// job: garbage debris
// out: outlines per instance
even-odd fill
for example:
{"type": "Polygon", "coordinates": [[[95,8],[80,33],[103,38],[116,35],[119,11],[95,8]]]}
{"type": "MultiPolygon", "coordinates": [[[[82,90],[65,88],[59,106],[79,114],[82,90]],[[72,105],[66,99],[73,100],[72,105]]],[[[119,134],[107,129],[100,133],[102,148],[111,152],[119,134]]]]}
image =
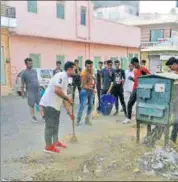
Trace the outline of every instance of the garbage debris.
{"type": "Polygon", "coordinates": [[[160,149],[162,148],[157,148],[156,150],[151,152],[145,153],[143,157],[142,158],[138,160],[139,164],[139,169],[143,172],[148,173],[148,175],[155,174],[161,175],[169,179],[170,180],[178,180],[178,154],[174,149],[170,148],[160,149]]]}

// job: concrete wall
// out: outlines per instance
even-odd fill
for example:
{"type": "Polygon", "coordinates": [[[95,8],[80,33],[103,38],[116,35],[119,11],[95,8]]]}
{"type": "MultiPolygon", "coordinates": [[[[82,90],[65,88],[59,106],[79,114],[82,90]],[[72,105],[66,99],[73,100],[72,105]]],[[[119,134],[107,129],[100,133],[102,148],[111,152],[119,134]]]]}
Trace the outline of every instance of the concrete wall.
{"type": "Polygon", "coordinates": [[[140,43],[140,28],[128,26],[117,23],[110,22],[105,20],[100,20],[94,17],[93,6],[90,1],[65,1],[65,20],[62,20],[56,17],[56,1],[38,1],[38,13],[29,13],[27,10],[27,1],[7,1],[8,5],[16,8],[17,23],[17,27],[14,33],[20,35],[45,37],[65,40],[87,42],[109,44],[121,46],[135,47],[139,47],[140,43]],[[87,19],[86,26],[80,25],[80,10],[81,6],[85,6],[87,10],[86,19],[87,19]]]}
{"type": "Polygon", "coordinates": [[[1,47],[3,47],[3,53],[4,59],[0,61],[3,61],[3,64],[0,65],[4,65],[4,68],[1,68],[5,70],[4,72],[5,74],[5,84],[1,85],[1,95],[8,95],[8,93],[10,93],[12,85],[11,80],[11,65],[10,60],[9,43],[9,34],[7,29],[3,28],[1,28],[1,47]]]}
{"type": "Polygon", "coordinates": [[[81,42],[68,41],[49,39],[21,36],[11,36],[10,39],[10,45],[11,55],[10,59],[12,64],[12,69],[13,83],[15,80],[15,78],[18,72],[25,68],[24,61],[25,58],[29,56],[30,53],[37,53],[41,54],[41,67],[44,68],[55,68],[56,56],[57,54],[64,55],[65,57],[65,61],[72,60],[72,61],[79,56],[83,56],[83,61],[86,59],[93,59],[95,55],[96,56],[100,56],[103,61],[110,58],[115,56],[120,57],[127,57],[129,53],[139,53],[139,49],[137,48],[133,48],[117,46],[110,45],[81,43],[81,42]]]}
{"type": "Polygon", "coordinates": [[[159,29],[164,29],[164,38],[170,38],[170,34],[171,30],[173,30],[178,31],[178,27],[176,23],[172,24],[174,23],[170,24],[172,23],[168,24],[158,24],[152,25],[142,26],[141,29],[141,42],[150,42],[150,30],[159,29]]]}

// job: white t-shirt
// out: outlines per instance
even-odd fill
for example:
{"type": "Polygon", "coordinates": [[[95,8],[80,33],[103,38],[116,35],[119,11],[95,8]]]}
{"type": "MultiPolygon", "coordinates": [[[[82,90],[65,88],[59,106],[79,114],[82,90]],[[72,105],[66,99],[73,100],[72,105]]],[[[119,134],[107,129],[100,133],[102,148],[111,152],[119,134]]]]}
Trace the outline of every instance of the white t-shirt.
{"type": "Polygon", "coordinates": [[[39,105],[46,107],[49,106],[53,108],[54,108],[59,111],[61,107],[63,101],[55,92],[55,86],[60,87],[67,96],[67,90],[69,81],[69,77],[68,77],[66,72],[64,71],[55,74],[50,81],[50,82],[43,96],[42,97],[39,105]]]}
{"type": "Polygon", "coordinates": [[[133,86],[134,82],[128,79],[129,76],[134,77],[134,71],[126,70],[125,73],[125,80],[124,87],[124,91],[127,91],[132,92],[133,88],[133,86]]]}

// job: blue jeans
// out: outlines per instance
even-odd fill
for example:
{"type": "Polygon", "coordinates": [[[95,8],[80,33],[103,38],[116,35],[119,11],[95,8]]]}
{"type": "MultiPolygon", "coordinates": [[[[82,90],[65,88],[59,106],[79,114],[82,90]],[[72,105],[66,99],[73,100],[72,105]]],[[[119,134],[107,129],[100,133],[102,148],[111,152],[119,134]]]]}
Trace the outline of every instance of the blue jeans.
{"type": "Polygon", "coordinates": [[[89,117],[91,115],[93,106],[94,96],[93,90],[88,90],[82,89],[80,92],[80,97],[81,101],[77,117],[77,122],[79,123],[81,120],[83,112],[87,103],[88,103],[87,117],[89,117]]]}

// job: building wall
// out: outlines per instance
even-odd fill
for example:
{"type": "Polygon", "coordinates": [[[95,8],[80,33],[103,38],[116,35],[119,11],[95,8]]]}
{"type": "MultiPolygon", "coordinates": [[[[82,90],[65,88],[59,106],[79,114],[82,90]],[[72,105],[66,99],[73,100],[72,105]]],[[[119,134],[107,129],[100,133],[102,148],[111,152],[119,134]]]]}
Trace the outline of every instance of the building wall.
{"type": "MultiPolygon", "coordinates": [[[[152,55],[159,55],[159,56],[163,55],[167,55],[171,57],[174,56],[178,56],[178,51],[153,51],[155,52],[150,51],[148,52],[141,52],[140,55],[141,60],[143,59],[147,61],[147,68],[151,69],[150,68],[150,61],[149,56],[152,55]]],[[[167,72],[168,70],[167,66],[165,64],[167,60],[160,60],[161,62],[162,70],[163,72],[167,72]]]]}
{"type": "Polygon", "coordinates": [[[135,7],[128,5],[119,5],[121,6],[107,7],[97,8],[94,13],[96,17],[110,20],[117,21],[123,18],[130,18],[134,17],[134,18],[136,17],[138,12],[136,7],[135,7]]]}
{"type": "Polygon", "coordinates": [[[164,38],[170,38],[171,33],[171,29],[172,30],[178,31],[178,27],[176,23],[172,24],[157,24],[153,25],[141,26],[141,42],[150,42],[150,30],[159,29],[164,29],[164,38]]]}
{"type": "Polygon", "coordinates": [[[136,47],[140,47],[140,28],[134,27],[129,26],[104,20],[100,20],[94,17],[93,12],[93,7],[91,1],[65,1],[65,18],[66,19],[62,20],[56,17],[56,1],[37,1],[38,7],[38,13],[29,13],[27,10],[27,1],[8,1],[8,4],[16,8],[17,26],[13,34],[31,36],[45,37],[65,40],[85,42],[96,43],[100,43],[121,46],[136,47]],[[85,6],[87,10],[86,19],[86,26],[80,25],[80,10],[81,6],[85,6]],[[128,38],[129,36],[133,39],[128,38]]]}
{"type": "MultiPolygon", "coordinates": [[[[1,47],[3,47],[2,51],[3,49],[2,55],[3,53],[3,59],[0,61],[3,61],[3,64],[1,64],[2,67],[2,65],[5,67],[1,69],[4,69],[5,80],[3,81],[6,81],[2,84],[1,85],[1,94],[4,95],[8,95],[10,92],[12,87],[11,78],[11,65],[10,60],[9,43],[9,34],[7,29],[3,28],[1,28],[1,47]]],[[[1,73],[2,75],[2,72],[1,73]]]]}
{"type": "Polygon", "coordinates": [[[103,61],[112,57],[127,57],[129,53],[139,53],[139,49],[137,48],[124,47],[118,46],[98,44],[92,44],[76,42],[72,41],[68,41],[49,39],[40,38],[23,36],[12,36],[11,35],[10,40],[11,60],[12,66],[13,84],[16,76],[18,72],[25,68],[24,63],[24,59],[29,56],[30,53],[36,53],[41,54],[41,68],[55,68],[56,57],[57,53],[59,55],[64,55],[65,57],[65,61],[72,60],[72,61],[79,56],[83,56],[83,62],[84,64],[84,60],[89,58],[93,60],[94,56],[100,56],[102,61],[103,61]]]}

